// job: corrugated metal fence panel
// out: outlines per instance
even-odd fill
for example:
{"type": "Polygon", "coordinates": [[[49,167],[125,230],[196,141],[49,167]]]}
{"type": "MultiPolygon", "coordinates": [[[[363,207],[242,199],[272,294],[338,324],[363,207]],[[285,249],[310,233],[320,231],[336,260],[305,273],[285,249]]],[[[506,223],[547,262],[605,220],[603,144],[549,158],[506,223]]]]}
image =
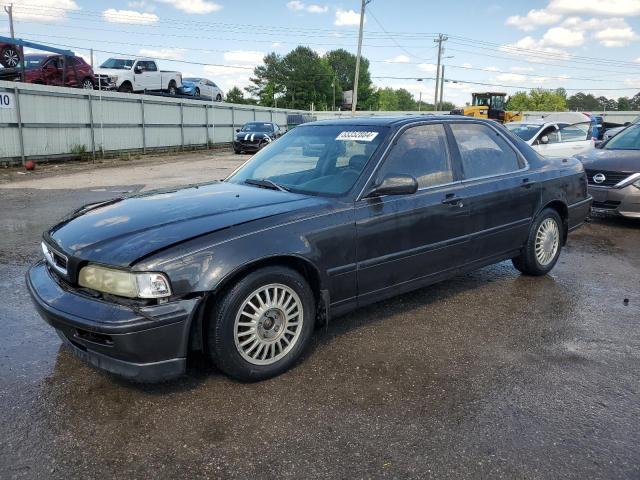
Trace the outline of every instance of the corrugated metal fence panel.
{"type": "Polygon", "coordinates": [[[3,108],[0,108],[0,158],[5,157],[19,157],[21,153],[19,132],[17,126],[10,126],[17,123],[17,112],[16,108],[9,108],[15,104],[15,97],[12,91],[0,90],[0,95],[2,98],[3,108]]]}

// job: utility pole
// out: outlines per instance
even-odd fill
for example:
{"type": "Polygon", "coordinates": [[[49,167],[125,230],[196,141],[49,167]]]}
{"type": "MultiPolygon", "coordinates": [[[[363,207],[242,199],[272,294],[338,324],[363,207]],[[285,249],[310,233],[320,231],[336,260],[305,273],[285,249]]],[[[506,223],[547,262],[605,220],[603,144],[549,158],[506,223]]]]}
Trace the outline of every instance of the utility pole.
{"type": "Polygon", "coordinates": [[[363,33],[365,10],[367,4],[371,2],[371,0],[362,0],[361,5],[360,22],[358,44],[356,62],[354,83],[352,97],[352,113],[356,113],[357,102],[358,86],[360,69],[361,51],[362,47],[363,33]]]}
{"type": "Polygon", "coordinates": [[[448,39],[447,35],[442,34],[438,34],[438,39],[434,39],[434,42],[438,43],[438,55],[436,75],[436,79],[434,101],[434,107],[437,111],[438,97],[438,92],[440,77],[440,69],[442,53],[442,43],[448,39]]]}
{"type": "Polygon", "coordinates": [[[90,62],[92,69],[94,66],[94,55],[93,48],[91,48],[90,51],[90,62]]]}
{"type": "Polygon", "coordinates": [[[7,13],[9,17],[10,33],[11,38],[15,38],[14,30],[13,15],[13,3],[8,6],[4,6],[4,9],[6,13],[7,13]]]}
{"type": "MultiPolygon", "coordinates": [[[[442,108],[443,100],[444,77],[445,66],[446,65],[442,64],[441,69],[441,73],[440,82],[439,103],[438,107],[441,109],[442,108]]],[[[438,111],[438,108],[436,108],[436,111],[438,111]]]]}

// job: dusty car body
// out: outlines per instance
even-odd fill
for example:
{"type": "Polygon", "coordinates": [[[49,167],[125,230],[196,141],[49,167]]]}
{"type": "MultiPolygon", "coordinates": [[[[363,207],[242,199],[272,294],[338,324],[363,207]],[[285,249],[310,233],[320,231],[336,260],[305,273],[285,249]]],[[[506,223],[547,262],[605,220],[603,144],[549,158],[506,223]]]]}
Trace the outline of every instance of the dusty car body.
{"type": "Polygon", "coordinates": [[[82,208],[43,234],[43,257],[27,273],[27,284],[39,312],[75,353],[97,367],[137,380],[150,381],[172,378],[184,372],[189,350],[204,350],[225,373],[242,380],[258,380],[282,373],[294,363],[312,334],[313,326],[360,307],[479,267],[509,259],[524,273],[542,275],[552,269],[569,232],[582,224],[591,205],[582,164],[574,159],[544,159],[518,138],[494,122],[451,116],[340,119],[301,125],[251,158],[225,181],[134,195],[82,208]]]}
{"type": "Polygon", "coordinates": [[[588,153],[577,157],[584,164],[589,184],[589,191],[593,198],[593,210],[600,213],[640,219],[640,124],[634,123],[606,142],[599,148],[588,153]]]}

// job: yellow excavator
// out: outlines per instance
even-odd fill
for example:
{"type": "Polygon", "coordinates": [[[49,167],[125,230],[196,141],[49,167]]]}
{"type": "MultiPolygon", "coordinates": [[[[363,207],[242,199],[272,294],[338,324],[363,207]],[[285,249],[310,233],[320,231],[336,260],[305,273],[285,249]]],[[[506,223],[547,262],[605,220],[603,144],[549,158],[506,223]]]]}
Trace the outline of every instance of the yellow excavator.
{"type": "Polygon", "coordinates": [[[459,109],[453,109],[450,113],[456,115],[463,115],[476,118],[491,119],[503,123],[523,120],[522,112],[513,112],[505,110],[506,100],[506,93],[496,92],[483,92],[481,93],[472,93],[472,105],[459,109]]]}

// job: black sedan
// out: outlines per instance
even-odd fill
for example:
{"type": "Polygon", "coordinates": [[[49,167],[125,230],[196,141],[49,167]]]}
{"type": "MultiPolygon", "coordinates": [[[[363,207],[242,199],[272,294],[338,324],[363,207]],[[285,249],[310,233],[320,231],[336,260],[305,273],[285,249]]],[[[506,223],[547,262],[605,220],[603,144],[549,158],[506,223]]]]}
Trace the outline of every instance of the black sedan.
{"type": "Polygon", "coordinates": [[[237,154],[244,152],[253,153],[258,151],[265,147],[278,138],[283,135],[284,131],[276,124],[272,122],[248,122],[240,129],[236,129],[236,132],[233,143],[234,152],[237,154]]]}
{"type": "Polygon", "coordinates": [[[418,288],[457,274],[508,259],[524,274],[544,275],[554,267],[569,232],[583,223],[591,205],[582,163],[574,159],[544,159],[503,127],[492,122],[456,116],[425,116],[324,121],[302,125],[253,157],[224,181],[132,196],[83,207],[44,234],[42,242],[43,258],[29,270],[26,281],[38,310],[72,350],[94,366],[138,380],[151,381],[173,377],[184,372],[188,352],[201,349],[226,374],[245,381],[266,379],[290,368],[308,344],[315,326],[358,307],[418,288]]]}

